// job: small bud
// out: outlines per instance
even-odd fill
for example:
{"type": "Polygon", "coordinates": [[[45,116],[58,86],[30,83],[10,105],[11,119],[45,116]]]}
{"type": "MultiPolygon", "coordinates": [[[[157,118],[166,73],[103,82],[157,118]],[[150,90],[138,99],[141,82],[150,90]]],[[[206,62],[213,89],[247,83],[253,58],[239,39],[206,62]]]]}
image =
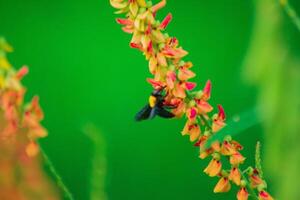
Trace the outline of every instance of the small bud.
{"type": "Polygon", "coordinates": [[[201,90],[199,91],[195,94],[195,98],[198,99],[200,99],[203,95],[203,91],[201,90]]]}
{"type": "Polygon", "coordinates": [[[230,135],[226,135],[228,136],[225,136],[224,140],[228,142],[229,142],[233,139],[232,138],[230,135]]]}
{"type": "Polygon", "coordinates": [[[147,1],[146,5],[147,3],[147,8],[153,7],[151,6],[153,5],[152,1],[147,1]]]}
{"type": "Polygon", "coordinates": [[[194,100],[192,100],[188,103],[188,107],[194,107],[196,104],[194,100]]]}
{"type": "Polygon", "coordinates": [[[212,155],[215,160],[220,160],[221,158],[220,154],[216,152],[217,153],[215,153],[212,155]]]}
{"type": "Polygon", "coordinates": [[[245,187],[247,184],[246,180],[241,180],[241,184],[240,185],[241,187],[245,187]]]}

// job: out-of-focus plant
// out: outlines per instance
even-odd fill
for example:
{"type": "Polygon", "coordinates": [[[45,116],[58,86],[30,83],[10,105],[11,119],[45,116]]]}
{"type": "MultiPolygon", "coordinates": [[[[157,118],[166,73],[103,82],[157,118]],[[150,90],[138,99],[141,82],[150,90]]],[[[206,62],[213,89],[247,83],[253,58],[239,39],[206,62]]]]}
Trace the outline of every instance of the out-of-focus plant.
{"type": "Polygon", "coordinates": [[[54,200],[59,199],[58,191],[44,172],[42,166],[41,157],[39,153],[39,146],[37,140],[46,136],[47,132],[40,122],[43,118],[43,113],[39,105],[39,101],[38,97],[34,97],[30,103],[24,104],[24,98],[25,90],[20,81],[28,73],[28,67],[23,67],[17,71],[15,70],[7,59],[6,54],[13,51],[13,48],[6,42],[4,38],[0,38],[0,199],[7,200],[54,200]]]}
{"type": "Polygon", "coordinates": [[[288,1],[289,0],[280,0],[280,3],[287,14],[295,25],[298,30],[300,31],[300,19],[295,10],[288,1]]]}
{"type": "Polygon", "coordinates": [[[287,200],[293,200],[300,199],[299,181],[300,177],[299,171],[300,165],[300,147],[298,143],[300,140],[300,61],[299,53],[300,29],[300,20],[292,6],[287,0],[276,1],[274,0],[255,0],[256,12],[252,42],[245,63],[245,74],[248,80],[259,87],[258,103],[264,120],[265,137],[264,150],[264,162],[267,174],[273,176],[275,189],[278,199],[287,200]]]}
{"type": "Polygon", "coordinates": [[[122,25],[124,31],[133,35],[130,46],[141,51],[149,62],[149,69],[154,78],[148,79],[148,81],[153,87],[155,91],[149,99],[149,104],[145,108],[139,119],[151,118],[155,116],[155,112],[162,116],[171,116],[162,111],[161,107],[171,108],[172,114],[179,118],[185,115],[187,119],[185,126],[182,132],[183,135],[189,135],[191,142],[195,141],[195,146],[200,148],[199,158],[203,159],[208,157],[212,158],[204,172],[212,177],[220,177],[214,189],[214,193],[228,192],[231,188],[231,182],[239,187],[237,195],[238,200],[247,200],[250,193],[252,199],[269,200],[273,199],[266,191],[267,185],[262,176],[261,168],[249,167],[243,170],[241,165],[246,158],[239,152],[243,148],[237,141],[232,140],[230,136],[223,137],[221,142],[217,141],[206,147],[206,142],[215,135],[218,135],[225,126],[225,113],[222,106],[218,104],[218,113],[211,115],[213,108],[208,102],[211,96],[211,82],[208,81],[202,90],[195,91],[196,83],[188,81],[196,75],[191,71],[192,63],[182,60],[189,53],[179,46],[178,40],[174,37],[172,37],[164,31],[172,19],[172,15],[168,14],[161,22],[155,18],[157,11],[166,5],[166,0],[163,0],[153,6],[152,1],[140,0],[110,0],[111,5],[118,10],[118,14],[125,13],[127,18],[118,18],[117,22],[122,25]],[[159,98],[163,98],[163,102],[157,98],[157,91],[161,91],[159,98]],[[230,168],[227,170],[225,162],[229,162],[230,168]]]}
{"type": "Polygon", "coordinates": [[[106,142],[103,135],[94,124],[90,123],[86,124],[83,130],[86,135],[88,136],[92,143],[93,151],[91,173],[90,178],[91,176],[90,189],[90,200],[107,200],[107,196],[105,190],[106,165],[106,142]]]}

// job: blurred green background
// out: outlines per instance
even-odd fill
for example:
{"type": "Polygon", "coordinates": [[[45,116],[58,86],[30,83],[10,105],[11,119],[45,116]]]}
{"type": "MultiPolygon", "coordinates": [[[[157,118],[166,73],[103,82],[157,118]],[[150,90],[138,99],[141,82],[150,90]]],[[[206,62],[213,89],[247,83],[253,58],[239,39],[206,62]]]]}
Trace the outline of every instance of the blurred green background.
{"type": "MultiPolygon", "coordinates": [[[[0,32],[15,48],[15,52],[8,57],[17,69],[26,63],[30,68],[30,75],[23,81],[28,90],[27,97],[28,101],[35,94],[39,95],[46,117],[43,123],[49,130],[49,136],[40,142],[74,197],[79,200],[89,199],[92,144],[82,130],[86,123],[94,123],[105,137],[107,149],[107,167],[105,191],[109,200],[128,199],[132,200],[193,199],[235,199],[236,187],[228,194],[213,194],[212,190],[217,180],[209,178],[202,172],[209,160],[202,161],[197,158],[197,151],[190,143],[187,137],[182,137],[180,133],[185,121],[157,119],[140,123],[134,122],[133,118],[135,114],[146,102],[151,89],[145,79],[150,76],[146,62],[140,52],[129,48],[130,36],[122,32],[115,22],[114,10],[106,0],[87,0],[83,1],[65,0],[0,0],[0,32]]],[[[168,7],[158,14],[161,19],[168,12],[172,12],[174,18],[168,29],[171,35],[177,36],[183,47],[190,52],[188,59],[194,63],[194,70],[198,75],[195,80],[202,87],[207,79],[211,79],[213,83],[212,100],[213,105],[220,103],[225,107],[228,117],[247,110],[255,105],[257,93],[255,88],[247,86],[241,75],[243,70],[242,64],[250,42],[254,17],[254,5],[252,1],[231,0],[217,1],[176,0],[168,2],[168,7]]],[[[235,137],[245,146],[244,155],[248,157],[247,163],[252,164],[255,144],[263,132],[260,125],[249,129],[246,133],[235,137]]]]}

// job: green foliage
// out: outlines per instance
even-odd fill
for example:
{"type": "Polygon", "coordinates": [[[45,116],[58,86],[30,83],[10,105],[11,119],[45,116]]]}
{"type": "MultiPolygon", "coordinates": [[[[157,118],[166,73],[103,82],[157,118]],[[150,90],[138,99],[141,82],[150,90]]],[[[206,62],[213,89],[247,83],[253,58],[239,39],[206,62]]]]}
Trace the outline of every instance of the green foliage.
{"type": "Polygon", "coordinates": [[[253,108],[245,112],[230,119],[225,127],[218,132],[214,135],[207,141],[205,145],[205,149],[209,148],[212,144],[216,141],[222,142],[227,136],[233,136],[244,133],[247,133],[246,130],[260,123],[261,123],[262,119],[258,116],[257,108],[253,108]]]}

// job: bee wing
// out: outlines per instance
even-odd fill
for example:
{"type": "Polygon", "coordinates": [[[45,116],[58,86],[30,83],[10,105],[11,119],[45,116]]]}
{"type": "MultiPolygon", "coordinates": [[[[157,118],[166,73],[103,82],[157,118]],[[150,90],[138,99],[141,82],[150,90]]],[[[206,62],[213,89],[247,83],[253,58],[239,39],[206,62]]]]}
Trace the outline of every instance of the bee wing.
{"type": "Polygon", "coordinates": [[[168,111],[163,108],[158,107],[156,112],[160,117],[165,118],[173,118],[175,115],[172,113],[168,111]]]}
{"type": "Polygon", "coordinates": [[[152,107],[150,114],[149,119],[153,119],[157,114],[157,112],[159,108],[156,106],[153,108],[152,107]]]}
{"type": "Polygon", "coordinates": [[[136,114],[135,119],[137,121],[141,121],[149,118],[150,116],[151,110],[152,110],[150,106],[148,105],[147,105],[144,107],[136,114]]]}

